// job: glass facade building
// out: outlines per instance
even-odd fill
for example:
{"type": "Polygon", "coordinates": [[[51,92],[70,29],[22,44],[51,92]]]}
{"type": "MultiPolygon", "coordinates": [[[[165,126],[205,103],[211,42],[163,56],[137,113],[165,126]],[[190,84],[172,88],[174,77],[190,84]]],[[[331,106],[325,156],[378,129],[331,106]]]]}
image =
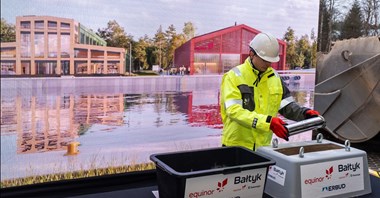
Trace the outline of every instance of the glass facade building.
{"type": "MultiPolygon", "coordinates": [[[[195,37],[190,40],[175,50],[174,65],[178,68],[184,66],[192,75],[213,74],[223,74],[235,66],[241,64],[248,57],[249,51],[249,43],[260,31],[242,24],[233,26],[213,32],[195,37]]],[[[278,40],[280,45],[280,62],[272,64],[272,67],[278,70],[285,70],[286,54],[286,44],[283,40],[278,40]]]]}
{"type": "Polygon", "coordinates": [[[72,19],[61,18],[49,16],[21,16],[16,18],[16,42],[1,43],[1,76],[50,76],[73,75],[85,75],[102,74],[107,75],[124,74],[125,70],[125,48],[107,47],[105,41],[89,29],[72,19]]]}

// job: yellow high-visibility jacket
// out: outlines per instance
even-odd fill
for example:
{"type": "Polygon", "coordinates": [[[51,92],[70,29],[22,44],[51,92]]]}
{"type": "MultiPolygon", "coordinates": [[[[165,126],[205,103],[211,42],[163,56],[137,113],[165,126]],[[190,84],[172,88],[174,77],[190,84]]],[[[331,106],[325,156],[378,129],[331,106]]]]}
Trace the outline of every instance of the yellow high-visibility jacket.
{"type": "Polygon", "coordinates": [[[226,146],[241,146],[255,150],[259,147],[269,145],[271,142],[273,132],[270,129],[271,118],[279,112],[287,118],[294,120],[301,120],[305,119],[304,112],[309,109],[299,106],[290,94],[290,90],[286,87],[277,73],[271,66],[266,71],[261,73],[253,67],[249,56],[244,63],[233,68],[223,76],[220,90],[221,94],[220,99],[221,113],[223,124],[222,144],[226,146]]]}

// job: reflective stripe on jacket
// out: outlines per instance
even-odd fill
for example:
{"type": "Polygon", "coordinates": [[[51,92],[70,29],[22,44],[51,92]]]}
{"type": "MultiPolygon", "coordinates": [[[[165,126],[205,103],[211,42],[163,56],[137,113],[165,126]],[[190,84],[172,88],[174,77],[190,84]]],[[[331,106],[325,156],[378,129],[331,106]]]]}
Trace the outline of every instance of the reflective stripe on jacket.
{"type": "Polygon", "coordinates": [[[248,57],[243,64],[235,67],[223,75],[221,86],[221,95],[220,99],[222,120],[224,125],[222,139],[222,144],[229,146],[243,146],[249,149],[256,149],[261,146],[269,145],[273,134],[270,128],[271,117],[278,115],[280,108],[284,114],[289,114],[289,117],[299,120],[304,118],[304,108],[302,108],[293,101],[289,91],[283,84],[279,76],[274,69],[270,67],[264,72],[259,75],[259,71],[253,68],[248,57]],[[288,107],[288,109],[283,107],[288,107]]]}

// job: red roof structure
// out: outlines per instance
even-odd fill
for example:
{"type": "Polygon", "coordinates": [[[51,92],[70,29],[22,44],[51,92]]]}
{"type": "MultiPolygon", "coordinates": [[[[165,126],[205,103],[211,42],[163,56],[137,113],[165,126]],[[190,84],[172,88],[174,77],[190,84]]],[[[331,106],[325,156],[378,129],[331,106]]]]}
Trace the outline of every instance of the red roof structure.
{"type": "MultiPolygon", "coordinates": [[[[243,24],[229,27],[202,35],[193,38],[175,50],[174,60],[174,64],[177,69],[180,67],[184,66],[191,75],[214,74],[223,74],[235,66],[241,64],[248,57],[249,51],[249,43],[260,31],[243,24]]],[[[277,70],[284,70],[286,61],[286,43],[283,41],[278,39],[280,47],[280,62],[272,64],[272,67],[277,70]]]]}

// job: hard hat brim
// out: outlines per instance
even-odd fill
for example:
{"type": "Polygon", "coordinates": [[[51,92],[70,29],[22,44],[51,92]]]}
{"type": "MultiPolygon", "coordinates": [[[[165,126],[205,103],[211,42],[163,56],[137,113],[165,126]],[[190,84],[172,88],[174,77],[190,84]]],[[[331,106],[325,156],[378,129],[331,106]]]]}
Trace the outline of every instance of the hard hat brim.
{"type": "Polygon", "coordinates": [[[279,61],[280,59],[280,57],[279,56],[275,57],[261,56],[258,54],[257,54],[259,57],[268,62],[275,63],[279,61]]]}

